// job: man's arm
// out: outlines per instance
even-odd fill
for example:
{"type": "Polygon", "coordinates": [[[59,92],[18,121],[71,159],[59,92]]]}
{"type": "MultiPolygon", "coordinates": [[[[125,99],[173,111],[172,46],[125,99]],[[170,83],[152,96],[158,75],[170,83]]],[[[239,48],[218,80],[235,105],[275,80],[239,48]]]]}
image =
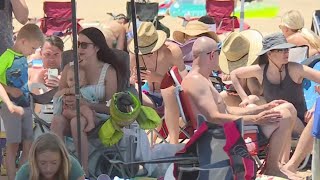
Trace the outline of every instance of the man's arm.
{"type": "Polygon", "coordinates": [[[137,79],[136,71],[135,67],[136,69],[136,63],[135,54],[129,53],[130,61],[130,84],[135,84],[137,79]]]}
{"type": "Polygon", "coordinates": [[[181,50],[178,46],[178,45],[175,44],[170,42],[166,42],[168,43],[168,47],[170,50],[172,54],[172,58],[171,63],[172,61],[172,66],[177,66],[179,70],[182,77],[182,78],[186,76],[187,72],[183,59],[182,51],[181,50]]]}
{"type": "Polygon", "coordinates": [[[20,22],[22,24],[26,24],[28,20],[29,11],[26,3],[25,0],[11,0],[12,7],[13,9],[13,13],[18,22],[20,22]]]}
{"type": "MultiPolygon", "coordinates": [[[[212,92],[211,93],[210,87],[203,83],[203,79],[202,79],[198,77],[194,76],[192,77],[186,77],[188,78],[183,81],[183,86],[184,90],[188,96],[192,99],[192,101],[196,107],[197,107],[201,114],[205,116],[209,122],[217,123],[218,124],[222,124],[239,119],[241,116],[224,113],[220,113],[218,108],[217,103],[212,92]]],[[[247,116],[242,116],[243,120],[246,121],[253,122],[257,119],[256,115],[245,115],[247,116]]],[[[216,92],[218,97],[219,96],[218,92],[216,92]]]]}
{"type": "Polygon", "coordinates": [[[260,113],[265,110],[266,110],[268,105],[266,104],[263,105],[254,107],[248,107],[244,108],[231,106],[227,106],[227,109],[228,113],[236,115],[255,115],[260,113]]]}

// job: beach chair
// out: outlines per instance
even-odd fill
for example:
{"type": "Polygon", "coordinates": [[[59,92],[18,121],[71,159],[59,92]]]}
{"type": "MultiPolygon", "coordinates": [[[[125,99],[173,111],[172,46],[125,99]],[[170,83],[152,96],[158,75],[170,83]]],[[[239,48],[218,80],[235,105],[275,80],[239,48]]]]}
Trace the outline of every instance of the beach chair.
{"type": "MultiPolygon", "coordinates": [[[[235,28],[239,28],[240,24],[238,18],[234,15],[234,11],[235,5],[234,0],[206,0],[206,11],[209,16],[213,17],[217,25],[217,34],[222,34],[227,32],[234,31],[235,28]]],[[[250,28],[250,26],[246,24],[244,24],[244,30],[250,28]]]]}
{"type": "Polygon", "coordinates": [[[320,36],[320,10],[316,10],[313,14],[312,18],[312,22],[311,29],[312,30],[319,36],[320,36]]]}
{"type": "MultiPolygon", "coordinates": [[[[179,108],[179,112],[184,124],[182,127],[179,127],[180,131],[179,135],[180,143],[184,142],[186,139],[190,139],[190,138],[193,134],[193,133],[197,126],[196,120],[194,118],[194,114],[193,114],[191,106],[189,105],[189,101],[187,97],[185,95],[181,86],[182,78],[179,72],[179,70],[176,66],[172,66],[166,74],[161,83],[161,84],[160,88],[163,89],[167,88],[173,85],[175,87],[174,91],[177,101],[179,108]]],[[[216,88],[218,92],[221,92],[225,87],[225,85],[217,74],[213,72],[211,76],[210,75],[210,80],[215,88],[216,88]]],[[[162,126],[161,129],[155,130],[154,131],[158,138],[159,138],[163,141],[160,142],[164,142],[168,143],[166,140],[169,134],[168,130],[164,121],[162,126]]]]}
{"type": "MultiPolygon", "coordinates": [[[[44,84],[38,83],[32,83],[29,88],[31,92],[35,92],[33,91],[36,90],[42,94],[38,95],[37,95],[30,93],[31,109],[33,116],[34,121],[36,126],[34,130],[35,130],[36,135],[38,133],[44,133],[49,131],[50,129],[51,121],[53,117],[53,102],[52,102],[54,94],[58,91],[58,88],[53,88],[55,89],[49,90],[44,84]],[[36,105],[37,104],[41,105],[40,106],[40,112],[37,112],[36,105]],[[36,128],[40,128],[40,132],[36,131],[39,130],[36,128]]],[[[62,53],[62,60],[60,70],[62,71],[65,66],[66,65],[72,61],[73,57],[72,58],[73,52],[72,50],[67,50],[62,53]]]]}
{"type": "Polygon", "coordinates": [[[249,154],[249,153],[241,136],[241,119],[230,123],[226,123],[222,126],[212,123],[206,122],[204,117],[200,115],[198,118],[198,129],[183,149],[177,152],[175,156],[155,159],[151,159],[146,161],[140,161],[126,162],[119,160],[110,160],[111,163],[117,165],[121,170],[125,166],[136,164],[142,165],[151,164],[174,163],[174,171],[167,170],[164,180],[168,174],[174,174],[169,179],[175,179],[182,180],[187,179],[191,180],[200,179],[223,179],[227,180],[236,178],[237,179],[255,179],[257,168],[254,161],[249,154]]]}
{"type": "MultiPolygon", "coordinates": [[[[158,15],[159,7],[159,3],[155,2],[151,2],[148,0],[136,0],[136,4],[135,2],[136,8],[136,16],[137,20],[142,21],[148,21],[153,23],[157,30],[161,30],[165,32],[167,34],[167,38],[171,37],[170,36],[170,29],[160,22],[161,19],[165,17],[164,16],[160,16],[158,15]]],[[[130,23],[132,20],[132,16],[131,3],[129,0],[126,5],[127,17],[130,23]]]]}
{"type": "MultiPolygon", "coordinates": [[[[173,66],[168,72],[165,76],[161,84],[160,88],[164,89],[169,87],[173,85],[175,87],[174,89],[175,97],[177,100],[178,105],[179,109],[179,112],[185,126],[179,127],[180,130],[179,135],[180,143],[181,143],[192,136],[194,131],[197,127],[197,123],[195,119],[193,114],[192,109],[189,105],[188,99],[186,97],[181,86],[182,78],[179,72],[179,69],[175,66],[173,66]]],[[[169,134],[166,125],[164,121],[163,120],[163,124],[158,134],[158,136],[162,139],[166,139],[169,134]]]]}
{"type": "MultiPolygon", "coordinates": [[[[72,6],[71,2],[54,2],[44,1],[43,6],[44,16],[40,21],[41,23],[40,27],[43,33],[48,36],[53,35],[58,35],[56,36],[64,37],[71,34],[72,32],[72,6]]],[[[82,29],[79,23],[78,23],[77,24],[77,31],[79,31],[82,29]]],[[[77,23],[81,20],[82,19],[77,19],[77,23]]]]}

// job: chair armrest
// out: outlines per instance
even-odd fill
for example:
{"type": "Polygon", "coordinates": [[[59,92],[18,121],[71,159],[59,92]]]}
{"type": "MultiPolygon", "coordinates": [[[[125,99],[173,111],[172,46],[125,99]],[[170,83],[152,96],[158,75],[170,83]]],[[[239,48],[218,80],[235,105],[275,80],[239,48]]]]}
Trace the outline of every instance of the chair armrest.
{"type": "Polygon", "coordinates": [[[58,90],[58,88],[55,88],[51,90],[39,95],[36,95],[32,93],[30,93],[31,97],[32,98],[34,103],[43,104],[50,104],[53,98],[53,97],[58,90]]]}

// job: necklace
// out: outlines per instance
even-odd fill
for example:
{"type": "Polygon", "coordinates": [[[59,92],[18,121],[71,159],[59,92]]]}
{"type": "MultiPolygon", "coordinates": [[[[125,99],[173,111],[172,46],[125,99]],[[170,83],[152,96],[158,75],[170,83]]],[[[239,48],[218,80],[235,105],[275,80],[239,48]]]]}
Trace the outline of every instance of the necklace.
{"type": "Polygon", "coordinates": [[[270,62],[277,68],[280,75],[280,86],[281,88],[282,76],[282,71],[284,64],[282,64],[279,68],[270,58],[269,61],[270,62]]]}

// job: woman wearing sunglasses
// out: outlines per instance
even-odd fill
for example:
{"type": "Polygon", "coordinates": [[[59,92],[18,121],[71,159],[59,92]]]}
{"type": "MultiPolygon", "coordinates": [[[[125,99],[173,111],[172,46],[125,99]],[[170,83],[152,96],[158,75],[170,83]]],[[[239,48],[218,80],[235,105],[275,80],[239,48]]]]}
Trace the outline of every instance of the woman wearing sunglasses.
{"type": "MultiPolygon", "coordinates": [[[[260,55],[259,64],[251,66],[239,68],[233,71],[231,75],[232,82],[242,100],[242,106],[244,107],[251,103],[247,95],[239,83],[239,78],[245,78],[256,77],[263,88],[264,96],[267,102],[279,99],[285,100],[293,104],[297,111],[297,119],[293,131],[301,135],[300,140],[296,149],[295,153],[300,154],[298,159],[302,161],[306,154],[311,151],[312,146],[299,146],[299,144],[307,143],[305,141],[312,143],[310,130],[311,132],[313,121],[313,113],[314,109],[307,111],[306,103],[304,97],[303,87],[302,82],[304,78],[308,79],[315,82],[320,83],[320,72],[307,66],[292,62],[288,62],[289,49],[295,45],[289,44],[283,34],[277,33],[265,37],[263,41],[263,48],[259,55],[260,55]],[[306,128],[303,127],[307,124],[306,128]]],[[[281,163],[284,164],[289,160],[289,154],[284,155],[281,163]]],[[[286,145],[289,152],[291,143],[289,141],[286,145]]],[[[293,168],[291,169],[293,172],[297,169],[293,168]]]]}
{"type": "MultiPolygon", "coordinates": [[[[87,91],[91,91],[96,95],[95,99],[100,103],[92,104],[81,99],[80,104],[86,105],[92,109],[96,114],[96,123],[102,120],[106,120],[109,113],[109,109],[106,105],[106,101],[110,99],[115,92],[123,90],[123,85],[125,81],[124,73],[123,69],[125,66],[108,46],[102,32],[96,28],[91,27],[82,30],[79,34],[78,41],[79,64],[88,76],[87,77],[88,85],[81,88],[86,88],[87,91]]],[[[67,119],[61,115],[55,115],[52,121],[51,130],[62,138],[65,133],[71,133],[72,136],[75,143],[75,147],[77,147],[77,118],[67,119]]],[[[85,118],[81,117],[81,147],[82,151],[81,156],[83,168],[88,176],[88,140],[87,133],[83,132],[87,123],[85,118]]],[[[67,65],[64,69],[62,73],[59,88],[62,89],[67,87],[67,70],[73,66],[67,65]]],[[[70,107],[75,107],[75,98],[74,94],[68,94],[63,96],[63,103],[70,107]]]]}

